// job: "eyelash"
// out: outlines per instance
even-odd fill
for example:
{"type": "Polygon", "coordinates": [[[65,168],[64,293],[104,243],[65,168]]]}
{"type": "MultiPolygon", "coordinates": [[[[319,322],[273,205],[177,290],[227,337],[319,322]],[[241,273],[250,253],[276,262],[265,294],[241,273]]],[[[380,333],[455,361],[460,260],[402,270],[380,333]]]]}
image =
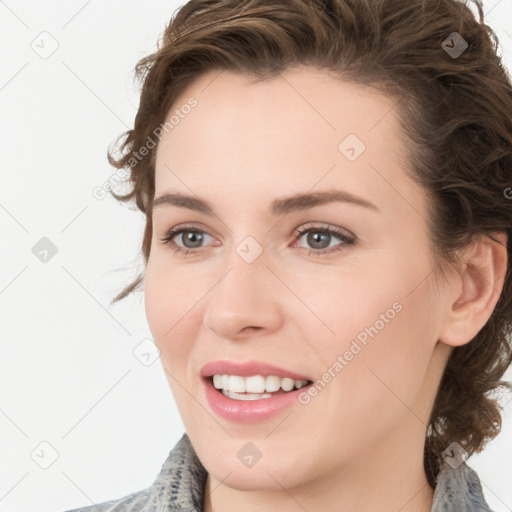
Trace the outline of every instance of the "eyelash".
{"type": "MultiPolygon", "coordinates": [[[[322,256],[331,253],[340,251],[347,247],[353,246],[356,239],[335,228],[319,227],[305,227],[294,230],[293,237],[294,241],[298,241],[304,233],[313,232],[319,232],[325,234],[333,235],[341,240],[344,243],[332,248],[322,249],[310,249],[308,255],[322,256]]],[[[164,238],[160,239],[163,244],[170,245],[173,251],[184,256],[190,253],[197,253],[201,248],[191,249],[185,249],[177,245],[173,240],[177,236],[185,232],[190,232],[210,235],[206,232],[191,226],[182,225],[169,230],[164,238]]]]}

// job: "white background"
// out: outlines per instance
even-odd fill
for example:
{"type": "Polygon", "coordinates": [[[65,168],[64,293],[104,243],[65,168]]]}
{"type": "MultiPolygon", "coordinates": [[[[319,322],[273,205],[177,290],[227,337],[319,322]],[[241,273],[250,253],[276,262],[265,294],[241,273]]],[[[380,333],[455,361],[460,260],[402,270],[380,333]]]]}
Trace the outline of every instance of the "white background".
{"type": "MultiPolygon", "coordinates": [[[[56,512],[122,497],[152,484],[168,454],[184,430],[159,360],[146,367],[132,353],[143,340],[151,337],[144,313],[142,293],[109,308],[110,299],[143,267],[139,251],[143,226],[143,214],[116,202],[108,195],[100,201],[92,195],[93,188],[103,186],[114,172],[106,160],[107,146],[132,125],[138,103],[137,85],[132,81],[135,62],[156,48],[156,41],[173,12],[185,2],[156,0],[145,2],[110,0],[26,1],[0,0],[0,143],[1,151],[0,224],[1,230],[0,257],[0,378],[0,512],[56,512]],[[45,264],[32,253],[32,248],[42,237],[50,238],[58,252],[45,264]],[[43,60],[34,49],[41,51],[58,44],[56,51],[43,60]],[[37,465],[51,462],[52,448],[59,456],[46,470],[37,465]]],[[[467,461],[478,473],[491,508],[497,512],[512,510],[512,402],[507,403],[502,434],[482,452],[467,461]]],[[[485,0],[486,22],[497,32],[506,68],[512,69],[512,0],[485,0]]],[[[502,403],[512,398],[505,394],[502,403]]]]}

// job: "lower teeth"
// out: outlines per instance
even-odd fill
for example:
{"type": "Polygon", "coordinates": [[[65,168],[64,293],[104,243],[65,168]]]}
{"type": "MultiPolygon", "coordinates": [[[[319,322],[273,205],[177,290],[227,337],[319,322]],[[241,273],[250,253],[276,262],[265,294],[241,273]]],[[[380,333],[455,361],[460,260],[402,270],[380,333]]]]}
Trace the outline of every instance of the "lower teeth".
{"type": "Polygon", "coordinates": [[[238,393],[230,391],[221,390],[222,394],[232,399],[241,400],[256,400],[260,399],[269,398],[273,396],[268,393],[238,393]]]}

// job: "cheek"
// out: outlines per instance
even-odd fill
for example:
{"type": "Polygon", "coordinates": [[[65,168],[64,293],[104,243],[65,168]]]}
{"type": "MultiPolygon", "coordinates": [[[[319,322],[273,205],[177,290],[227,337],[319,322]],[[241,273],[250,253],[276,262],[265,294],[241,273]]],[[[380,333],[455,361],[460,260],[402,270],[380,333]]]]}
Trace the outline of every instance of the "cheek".
{"type": "Polygon", "coordinates": [[[184,318],[188,311],[192,311],[194,306],[204,293],[200,278],[194,278],[194,272],[192,275],[178,265],[171,263],[172,259],[163,249],[158,248],[151,253],[146,267],[144,283],[145,309],[148,322],[154,335],[159,339],[172,335],[181,318],[184,318]]]}
{"type": "Polygon", "coordinates": [[[146,316],[154,341],[160,352],[160,361],[173,396],[181,416],[188,430],[193,422],[194,415],[201,414],[190,394],[197,395],[200,391],[190,386],[191,378],[190,369],[193,365],[193,355],[194,345],[193,340],[197,337],[198,311],[193,305],[194,292],[182,284],[175,272],[161,268],[153,263],[148,262],[144,287],[146,316]]]}
{"type": "MultiPolygon", "coordinates": [[[[367,326],[368,330],[360,331],[368,334],[365,345],[354,338],[360,350],[344,367],[334,380],[336,400],[340,405],[332,418],[332,424],[342,424],[350,432],[356,432],[367,441],[377,437],[396,426],[402,421],[415,423],[421,418],[426,423],[419,400],[429,367],[432,344],[428,332],[421,329],[424,323],[421,310],[411,301],[402,300],[403,309],[380,330],[376,333],[373,328],[377,323],[367,326]],[[375,421],[382,427],[375,430],[375,421]]],[[[350,349],[351,341],[346,341],[343,349],[350,349]]]]}
{"type": "Polygon", "coordinates": [[[342,280],[343,285],[334,290],[336,301],[323,297],[318,293],[307,298],[318,305],[323,301],[324,307],[319,315],[333,332],[322,337],[322,342],[315,342],[316,348],[320,353],[326,371],[319,379],[326,384],[325,390],[319,391],[318,401],[326,400],[322,408],[330,417],[328,424],[370,436],[376,419],[383,425],[391,425],[397,422],[404,414],[414,416],[410,411],[421,390],[429,366],[431,354],[435,343],[435,322],[431,321],[431,312],[427,306],[431,302],[427,283],[417,286],[426,273],[419,268],[397,264],[386,264],[387,272],[358,272],[342,280]]]}
{"type": "Polygon", "coordinates": [[[151,255],[146,268],[144,289],[145,311],[149,327],[153,336],[154,341],[160,350],[162,362],[167,368],[169,362],[177,358],[187,345],[187,325],[190,325],[190,316],[194,315],[193,300],[196,294],[193,289],[182,282],[176,272],[161,265],[157,258],[152,259],[151,255]]]}
{"type": "Polygon", "coordinates": [[[161,342],[169,328],[172,327],[172,323],[174,315],[171,313],[174,301],[173,296],[169,289],[169,281],[165,274],[160,273],[150,259],[146,268],[144,288],[145,311],[149,326],[154,337],[155,343],[160,346],[161,342]]]}

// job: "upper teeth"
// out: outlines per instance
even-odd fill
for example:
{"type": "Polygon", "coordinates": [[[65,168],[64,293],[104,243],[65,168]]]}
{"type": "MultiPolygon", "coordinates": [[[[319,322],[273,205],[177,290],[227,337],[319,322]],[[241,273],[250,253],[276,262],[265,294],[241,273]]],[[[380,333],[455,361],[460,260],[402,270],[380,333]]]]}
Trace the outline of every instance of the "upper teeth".
{"type": "Polygon", "coordinates": [[[215,388],[238,393],[256,393],[273,392],[277,391],[281,388],[285,391],[291,391],[295,386],[298,390],[309,381],[303,380],[296,380],[289,378],[280,378],[276,376],[269,376],[265,377],[260,375],[256,375],[248,377],[244,377],[232,375],[224,375],[216,374],[212,377],[215,388]]]}

